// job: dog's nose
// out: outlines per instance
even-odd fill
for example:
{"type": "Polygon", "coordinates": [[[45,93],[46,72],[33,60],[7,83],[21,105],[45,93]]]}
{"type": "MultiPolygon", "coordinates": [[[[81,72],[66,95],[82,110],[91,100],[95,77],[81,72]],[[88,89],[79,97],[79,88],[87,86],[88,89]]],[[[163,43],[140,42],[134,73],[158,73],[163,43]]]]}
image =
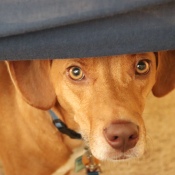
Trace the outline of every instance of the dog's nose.
{"type": "Polygon", "coordinates": [[[108,127],[104,129],[104,135],[107,141],[114,149],[124,152],[134,147],[136,144],[138,140],[139,135],[138,126],[130,122],[122,122],[118,123],[111,123],[108,127]]]}

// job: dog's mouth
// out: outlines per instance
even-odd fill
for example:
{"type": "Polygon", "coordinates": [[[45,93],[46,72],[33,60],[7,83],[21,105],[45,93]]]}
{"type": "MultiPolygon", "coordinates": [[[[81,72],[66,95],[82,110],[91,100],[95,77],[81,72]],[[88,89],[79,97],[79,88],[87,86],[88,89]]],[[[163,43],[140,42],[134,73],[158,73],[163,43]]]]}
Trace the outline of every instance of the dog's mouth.
{"type": "Polygon", "coordinates": [[[118,157],[114,157],[111,159],[115,161],[116,160],[125,160],[130,158],[125,155],[122,155],[118,157]]]}
{"type": "Polygon", "coordinates": [[[137,148],[132,148],[134,149],[131,149],[125,152],[115,151],[117,150],[113,151],[106,152],[106,156],[105,154],[107,160],[110,161],[124,161],[137,158],[140,157],[140,153],[137,152],[137,148]]]}
{"type": "Polygon", "coordinates": [[[117,160],[121,160],[128,159],[128,157],[124,155],[121,156],[117,158],[117,160]]]}
{"type": "Polygon", "coordinates": [[[119,150],[115,150],[112,148],[106,152],[106,157],[108,160],[115,161],[119,161],[123,160],[124,161],[130,159],[132,159],[138,157],[137,151],[135,150],[137,150],[137,146],[135,146],[135,147],[125,151],[119,150]]]}

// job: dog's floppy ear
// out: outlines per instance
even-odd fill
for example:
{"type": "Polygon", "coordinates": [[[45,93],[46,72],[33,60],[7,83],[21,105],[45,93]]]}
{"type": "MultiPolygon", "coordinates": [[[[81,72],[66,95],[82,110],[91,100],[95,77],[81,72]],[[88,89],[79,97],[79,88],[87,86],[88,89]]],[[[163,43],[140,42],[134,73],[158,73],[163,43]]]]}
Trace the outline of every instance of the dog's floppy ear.
{"type": "Polygon", "coordinates": [[[175,50],[173,51],[166,51],[158,52],[158,67],[156,81],[155,85],[154,85],[152,90],[154,95],[158,97],[164,96],[165,95],[171,91],[175,88],[175,50]]]}
{"type": "Polygon", "coordinates": [[[33,106],[37,108],[44,109],[46,110],[50,108],[54,105],[56,98],[55,92],[52,84],[50,78],[50,61],[48,60],[33,60],[29,61],[6,61],[10,75],[14,84],[17,89],[21,94],[26,102],[33,106]]]}

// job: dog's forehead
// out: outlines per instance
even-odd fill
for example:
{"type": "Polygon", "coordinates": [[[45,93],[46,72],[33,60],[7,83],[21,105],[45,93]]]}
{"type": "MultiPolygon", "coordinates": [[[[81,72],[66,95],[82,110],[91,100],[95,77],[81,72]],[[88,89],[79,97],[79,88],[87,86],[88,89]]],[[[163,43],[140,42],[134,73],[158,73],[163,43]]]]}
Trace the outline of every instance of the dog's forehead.
{"type": "Polygon", "coordinates": [[[107,70],[107,69],[112,71],[123,72],[121,71],[126,70],[124,71],[134,68],[134,66],[139,59],[151,59],[151,60],[155,59],[155,55],[152,53],[143,53],[141,54],[132,54],[113,56],[96,57],[82,58],[78,58],[64,59],[56,60],[56,64],[58,68],[59,66],[59,70],[64,70],[68,68],[73,66],[77,66],[82,68],[85,70],[91,70],[91,72],[96,71],[94,72],[101,70],[107,70]]]}

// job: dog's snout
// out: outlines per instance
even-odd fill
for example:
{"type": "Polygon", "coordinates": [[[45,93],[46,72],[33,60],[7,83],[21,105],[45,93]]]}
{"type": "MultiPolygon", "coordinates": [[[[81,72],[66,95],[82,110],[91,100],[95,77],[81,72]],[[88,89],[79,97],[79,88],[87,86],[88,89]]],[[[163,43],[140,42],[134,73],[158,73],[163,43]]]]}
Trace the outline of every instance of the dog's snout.
{"type": "Polygon", "coordinates": [[[138,126],[130,122],[119,122],[115,123],[111,123],[108,127],[104,129],[104,135],[107,141],[113,148],[122,152],[124,152],[134,147],[136,144],[138,140],[139,135],[139,131],[138,126]]]}

